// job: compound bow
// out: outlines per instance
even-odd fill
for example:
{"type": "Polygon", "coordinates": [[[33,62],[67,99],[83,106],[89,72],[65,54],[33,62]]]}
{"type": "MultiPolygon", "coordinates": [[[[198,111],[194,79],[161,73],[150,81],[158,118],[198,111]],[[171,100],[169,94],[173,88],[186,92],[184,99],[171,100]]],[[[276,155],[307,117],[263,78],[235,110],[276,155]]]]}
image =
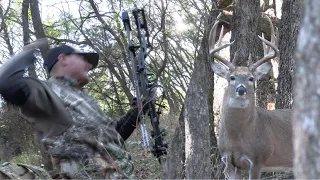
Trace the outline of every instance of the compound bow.
{"type": "Polygon", "coordinates": [[[142,133],[142,138],[144,145],[145,149],[159,159],[160,164],[161,162],[160,156],[167,154],[167,143],[164,142],[163,137],[165,135],[165,131],[160,129],[159,124],[159,120],[162,108],[165,107],[162,103],[156,103],[156,91],[158,87],[162,87],[154,80],[156,79],[155,74],[146,71],[145,63],[145,59],[147,56],[147,49],[151,47],[149,40],[149,33],[145,16],[144,9],[134,9],[132,12],[136,25],[137,37],[139,41],[139,45],[135,46],[131,37],[131,29],[130,20],[128,12],[124,11],[122,14],[122,18],[125,29],[127,33],[129,53],[129,57],[131,62],[133,77],[133,82],[136,92],[136,99],[139,111],[139,112],[143,111],[145,104],[148,110],[148,115],[153,129],[151,132],[151,136],[154,140],[154,143],[150,147],[149,137],[145,122],[142,113],[138,116],[142,133]],[[140,49],[139,50],[138,60],[136,66],[136,50],[140,49]],[[143,104],[142,98],[146,98],[143,104]]]}

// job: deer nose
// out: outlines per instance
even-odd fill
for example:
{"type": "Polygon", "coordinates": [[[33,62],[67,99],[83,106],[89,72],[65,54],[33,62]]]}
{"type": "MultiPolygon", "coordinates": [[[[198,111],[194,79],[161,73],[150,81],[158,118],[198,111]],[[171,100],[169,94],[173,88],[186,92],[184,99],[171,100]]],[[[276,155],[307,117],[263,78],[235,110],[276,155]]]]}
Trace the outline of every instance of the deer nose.
{"type": "Polygon", "coordinates": [[[245,86],[241,84],[236,88],[236,91],[237,95],[243,96],[243,95],[247,94],[247,91],[245,86]]]}

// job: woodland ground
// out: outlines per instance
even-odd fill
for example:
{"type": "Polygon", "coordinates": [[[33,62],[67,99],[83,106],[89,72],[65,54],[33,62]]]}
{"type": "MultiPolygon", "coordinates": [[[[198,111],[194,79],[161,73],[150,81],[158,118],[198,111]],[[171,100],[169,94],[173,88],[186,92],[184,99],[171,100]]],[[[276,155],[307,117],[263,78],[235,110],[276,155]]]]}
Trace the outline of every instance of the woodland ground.
{"type": "MultiPolygon", "coordinates": [[[[127,151],[131,154],[134,165],[135,171],[137,178],[142,179],[157,179],[161,178],[162,174],[162,168],[163,162],[161,165],[156,158],[150,153],[146,154],[144,152],[143,143],[141,140],[141,135],[140,126],[138,126],[136,130],[130,137],[125,144],[127,151]]],[[[12,162],[37,165],[37,166],[41,164],[41,158],[40,151],[36,150],[27,149],[19,155],[12,158],[11,161],[12,162]]],[[[166,129],[167,135],[165,136],[165,140],[170,143],[178,120],[178,116],[164,114],[161,118],[160,127],[166,129]]]]}
{"type": "MultiPolygon", "coordinates": [[[[135,174],[138,179],[162,179],[162,167],[164,163],[160,164],[157,159],[150,153],[144,154],[145,151],[143,147],[143,143],[141,140],[141,135],[140,126],[138,126],[136,130],[130,137],[125,144],[127,151],[131,154],[135,170],[135,174]]],[[[173,115],[163,114],[161,117],[160,126],[166,130],[167,134],[164,139],[170,144],[176,127],[178,123],[178,115],[173,115]]],[[[27,149],[22,153],[18,156],[12,158],[11,162],[39,165],[41,164],[41,156],[39,151],[30,149],[27,149]]],[[[292,179],[292,173],[263,173],[262,175],[263,179],[292,179]]],[[[215,111],[215,119],[217,125],[219,121],[219,111],[217,108],[215,111]]],[[[215,129],[218,130],[218,128],[215,129]]],[[[246,175],[243,176],[246,177],[246,175]]]]}

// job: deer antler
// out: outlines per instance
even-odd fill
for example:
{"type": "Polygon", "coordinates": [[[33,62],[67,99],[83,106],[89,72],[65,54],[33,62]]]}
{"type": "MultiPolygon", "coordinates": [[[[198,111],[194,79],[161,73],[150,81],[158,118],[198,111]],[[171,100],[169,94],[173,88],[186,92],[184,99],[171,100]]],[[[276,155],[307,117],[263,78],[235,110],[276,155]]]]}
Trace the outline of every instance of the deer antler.
{"type": "Polygon", "coordinates": [[[209,40],[209,53],[215,58],[228,67],[228,68],[233,70],[235,68],[233,64],[229,61],[225,59],[216,53],[219,51],[231,45],[234,41],[233,42],[222,45],[221,44],[222,39],[223,35],[224,26],[222,26],[217,44],[217,47],[215,47],[216,42],[215,41],[216,34],[217,28],[219,21],[220,16],[221,18],[222,13],[219,13],[218,17],[217,15],[217,19],[214,24],[211,30],[210,29],[209,40]]]}
{"type": "Polygon", "coordinates": [[[262,37],[260,36],[258,37],[262,40],[264,52],[264,57],[259,60],[250,66],[249,69],[252,70],[256,69],[257,67],[271,59],[272,59],[278,56],[279,54],[277,36],[276,38],[274,27],[271,20],[268,16],[266,16],[269,23],[271,27],[271,40],[269,41],[264,38],[264,34],[262,32],[262,37]]]}

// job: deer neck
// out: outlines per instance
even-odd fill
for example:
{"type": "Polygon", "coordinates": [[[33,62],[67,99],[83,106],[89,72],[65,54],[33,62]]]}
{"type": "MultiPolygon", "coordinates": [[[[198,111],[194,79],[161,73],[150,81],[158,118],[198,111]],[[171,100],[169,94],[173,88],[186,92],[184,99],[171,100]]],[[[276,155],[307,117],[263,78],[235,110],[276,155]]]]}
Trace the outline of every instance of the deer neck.
{"type": "Polygon", "coordinates": [[[230,133],[238,132],[248,130],[248,128],[255,128],[256,124],[255,120],[256,114],[255,102],[254,97],[247,99],[241,99],[233,98],[229,96],[225,96],[224,98],[221,115],[222,115],[221,119],[224,127],[229,129],[225,130],[230,133]]]}

